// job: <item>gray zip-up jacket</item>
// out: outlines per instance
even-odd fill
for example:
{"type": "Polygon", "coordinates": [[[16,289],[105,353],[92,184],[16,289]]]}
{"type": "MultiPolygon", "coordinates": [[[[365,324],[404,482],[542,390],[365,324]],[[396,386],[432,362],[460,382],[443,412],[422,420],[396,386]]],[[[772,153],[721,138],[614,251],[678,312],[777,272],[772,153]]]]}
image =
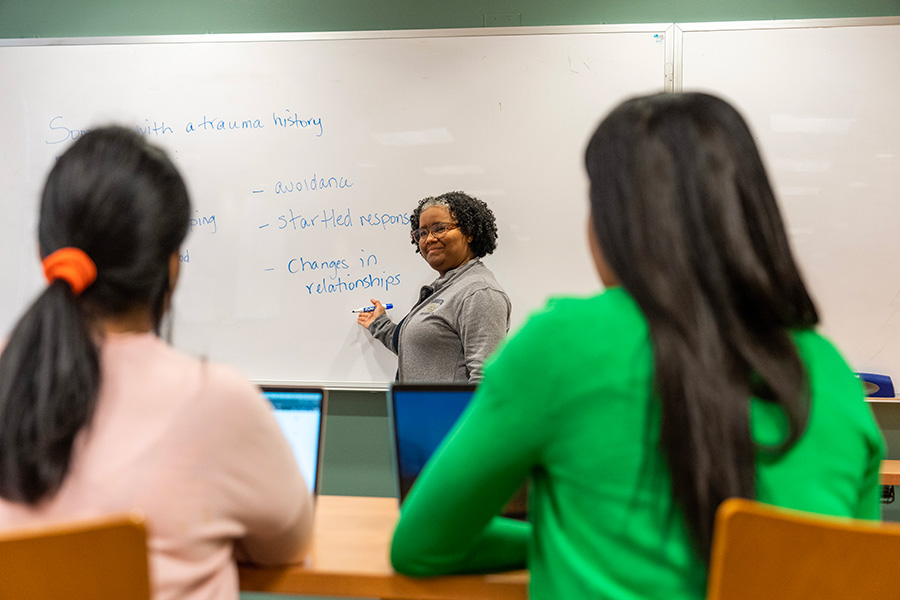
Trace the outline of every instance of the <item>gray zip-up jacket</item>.
{"type": "Polygon", "coordinates": [[[489,269],[478,259],[474,259],[421,288],[419,301],[398,326],[385,315],[378,316],[368,327],[369,331],[390,350],[398,355],[398,382],[479,382],[482,376],[484,362],[509,331],[511,308],[510,300],[489,269]]]}

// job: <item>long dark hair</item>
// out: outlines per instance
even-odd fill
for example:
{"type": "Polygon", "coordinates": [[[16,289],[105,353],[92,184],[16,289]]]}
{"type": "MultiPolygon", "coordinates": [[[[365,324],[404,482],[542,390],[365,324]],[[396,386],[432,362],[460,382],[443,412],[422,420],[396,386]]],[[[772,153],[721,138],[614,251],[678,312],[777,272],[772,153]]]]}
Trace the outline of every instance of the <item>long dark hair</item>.
{"type": "Polygon", "coordinates": [[[62,247],[75,247],[84,251],[97,266],[97,280],[78,296],[63,279],[51,282],[17,323],[0,358],[0,498],[33,505],[55,494],[66,478],[76,435],[92,421],[100,381],[97,319],[122,315],[134,309],[149,309],[158,332],[170,288],[169,261],[186,236],[190,210],[188,194],[182,179],[166,155],[134,132],[117,126],[94,130],[82,136],[60,157],[51,171],[42,196],[38,234],[42,258],[62,247]]]}
{"type": "Polygon", "coordinates": [[[755,498],[755,451],[784,452],[800,437],[809,416],[809,393],[806,371],[790,336],[791,329],[810,328],[818,322],[817,312],[795,264],[772,189],[747,123],[729,103],[707,94],[656,94],[623,102],[599,125],[586,150],[593,227],[604,258],[646,317],[653,350],[655,386],[661,401],[661,447],[670,469],[674,499],[682,509],[699,554],[708,560],[715,509],[729,496],[755,498]],[[749,399],[752,394],[782,407],[788,427],[786,438],[775,448],[756,448],[750,434],[749,399]]]}

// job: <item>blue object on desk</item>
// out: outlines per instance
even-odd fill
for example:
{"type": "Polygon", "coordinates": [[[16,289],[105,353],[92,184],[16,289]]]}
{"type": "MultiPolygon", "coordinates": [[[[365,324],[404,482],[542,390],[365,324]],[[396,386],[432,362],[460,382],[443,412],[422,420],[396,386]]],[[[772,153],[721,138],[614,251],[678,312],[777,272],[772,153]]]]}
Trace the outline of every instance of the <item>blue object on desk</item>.
{"type": "Polygon", "coordinates": [[[856,373],[857,377],[863,381],[866,396],[871,397],[894,397],[895,395],[893,384],[890,376],[870,373],[856,373]]]}

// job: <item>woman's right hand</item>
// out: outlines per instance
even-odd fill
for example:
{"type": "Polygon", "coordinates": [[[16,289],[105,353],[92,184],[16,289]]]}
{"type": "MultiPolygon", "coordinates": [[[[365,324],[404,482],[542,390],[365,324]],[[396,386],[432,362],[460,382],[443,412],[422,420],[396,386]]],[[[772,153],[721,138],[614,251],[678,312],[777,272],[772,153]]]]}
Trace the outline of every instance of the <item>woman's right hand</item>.
{"type": "Polygon", "coordinates": [[[383,305],[380,301],[374,299],[370,299],[371,303],[376,307],[373,311],[359,313],[357,321],[360,326],[367,328],[377,317],[386,313],[386,311],[383,305]]]}

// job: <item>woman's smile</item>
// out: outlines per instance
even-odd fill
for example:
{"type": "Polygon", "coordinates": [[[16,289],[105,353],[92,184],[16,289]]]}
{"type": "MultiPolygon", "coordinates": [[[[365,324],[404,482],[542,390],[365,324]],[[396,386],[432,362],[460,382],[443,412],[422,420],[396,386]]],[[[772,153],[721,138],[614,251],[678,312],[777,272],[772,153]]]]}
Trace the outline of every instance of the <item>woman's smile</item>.
{"type": "Polygon", "coordinates": [[[456,220],[446,206],[432,206],[422,211],[419,221],[420,228],[430,229],[436,222],[454,226],[438,234],[430,232],[419,239],[419,248],[420,252],[429,265],[442,276],[448,271],[464,264],[474,257],[473,253],[469,245],[472,239],[456,226],[456,220]]]}

